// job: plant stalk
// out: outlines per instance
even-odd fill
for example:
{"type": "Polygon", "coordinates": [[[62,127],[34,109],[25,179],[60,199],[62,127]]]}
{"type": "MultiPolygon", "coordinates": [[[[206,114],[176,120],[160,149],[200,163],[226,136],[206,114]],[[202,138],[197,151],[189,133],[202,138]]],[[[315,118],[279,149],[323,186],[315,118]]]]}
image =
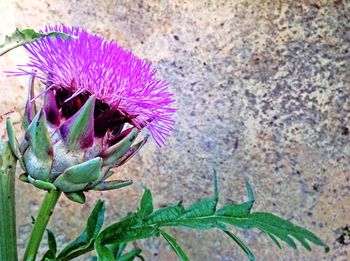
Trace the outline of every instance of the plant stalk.
{"type": "Polygon", "coordinates": [[[12,152],[8,142],[0,141],[0,260],[10,260],[16,261],[17,259],[16,225],[15,198],[15,177],[16,159],[12,152]]]}
{"type": "Polygon", "coordinates": [[[42,203],[38,214],[35,220],[34,225],[24,256],[23,261],[34,261],[35,259],[44,233],[50,218],[54,210],[56,204],[61,194],[61,191],[51,190],[47,192],[42,203]]]}

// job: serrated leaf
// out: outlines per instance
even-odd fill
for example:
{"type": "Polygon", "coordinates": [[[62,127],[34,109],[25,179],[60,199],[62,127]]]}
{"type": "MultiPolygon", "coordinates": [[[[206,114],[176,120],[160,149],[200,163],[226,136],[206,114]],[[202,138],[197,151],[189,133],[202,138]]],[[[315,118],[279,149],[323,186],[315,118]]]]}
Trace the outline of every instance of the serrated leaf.
{"type": "MultiPolygon", "coordinates": [[[[290,247],[297,248],[293,239],[297,239],[306,249],[310,249],[309,241],[317,245],[323,246],[328,252],[328,247],[311,232],[303,228],[297,226],[272,214],[260,212],[250,213],[255,198],[251,187],[248,181],[246,181],[248,200],[242,204],[231,204],[224,206],[215,212],[216,203],[215,201],[218,197],[217,184],[215,184],[215,192],[213,198],[203,200],[191,205],[188,209],[184,208],[181,202],[177,205],[173,205],[159,209],[148,215],[143,213],[150,213],[152,209],[147,205],[149,201],[150,192],[145,193],[142,199],[140,210],[136,213],[131,215],[101,232],[96,242],[96,250],[101,260],[113,261],[113,253],[105,246],[113,242],[127,242],[156,236],[160,233],[164,236],[163,232],[158,230],[162,227],[184,227],[196,229],[207,229],[218,228],[222,230],[236,242],[248,256],[250,260],[254,260],[254,256],[249,248],[235,235],[228,231],[226,224],[230,224],[237,227],[245,229],[257,228],[268,234],[275,243],[279,246],[278,238],[286,242],[290,247]],[[205,207],[209,208],[209,212],[205,207]]],[[[167,237],[171,244],[177,249],[176,241],[173,241],[167,237]]]]}
{"type": "Polygon", "coordinates": [[[144,193],[141,200],[140,209],[138,213],[143,217],[149,215],[153,212],[153,201],[151,192],[149,189],[145,188],[144,193]]]}
{"type": "Polygon", "coordinates": [[[169,244],[181,261],[188,261],[190,260],[185,253],[178,243],[177,243],[175,239],[173,238],[168,234],[165,231],[161,230],[160,229],[160,233],[163,237],[169,244]]]}
{"type": "Polygon", "coordinates": [[[147,226],[133,227],[139,222],[136,216],[133,215],[115,224],[108,227],[101,232],[96,240],[95,245],[95,249],[98,255],[99,260],[104,261],[114,261],[114,255],[112,251],[105,245],[112,243],[126,243],[128,242],[160,235],[157,228],[152,226],[147,226]]]}
{"type": "Polygon", "coordinates": [[[227,230],[223,230],[228,236],[236,242],[241,249],[245,252],[248,257],[250,261],[255,261],[255,257],[254,255],[248,246],[237,236],[231,232],[227,230]]]}
{"type": "Polygon", "coordinates": [[[137,227],[129,229],[124,229],[120,231],[118,228],[116,230],[110,229],[105,233],[101,233],[100,237],[101,243],[106,244],[108,244],[115,241],[120,243],[134,241],[140,239],[148,238],[154,236],[158,236],[159,232],[157,228],[152,226],[140,226],[142,227],[137,227]]]}
{"type": "Polygon", "coordinates": [[[70,37],[69,35],[59,32],[39,33],[35,31],[32,29],[24,29],[22,30],[16,29],[15,32],[10,35],[6,35],[4,42],[0,46],[0,57],[11,50],[23,45],[37,40],[41,38],[42,37],[48,37],[46,36],[54,37],[58,36],[62,38],[62,39],[66,39],[70,37]]]}
{"type": "Polygon", "coordinates": [[[94,182],[100,175],[100,171],[102,164],[102,159],[98,157],[82,163],[71,167],[65,170],[63,174],[62,174],[54,181],[54,185],[61,190],[65,192],[76,192],[84,190],[86,186],[90,183],[94,182]]]}
{"type": "Polygon", "coordinates": [[[238,217],[243,217],[247,216],[250,212],[251,207],[251,203],[249,202],[244,202],[246,203],[238,204],[232,204],[226,205],[219,209],[216,213],[217,216],[221,216],[238,217]]]}
{"type": "Polygon", "coordinates": [[[257,228],[268,234],[272,235],[280,239],[288,244],[291,248],[296,248],[296,245],[293,239],[293,237],[299,241],[304,247],[308,248],[305,244],[305,240],[308,240],[316,245],[323,246],[328,253],[329,247],[325,243],[321,241],[318,237],[308,230],[301,227],[297,226],[290,222],[274,215],[270,213],[262,212],[256,212],[250,214],[244,218],[224,217],[220,218],[221,221],[246,229],[253,228],[257,228]]]}
{"type": "Polygon", "coordinates": [[[100,261],[110,261],[114,260],[114,255],[112,250],[106,246],[112,243],[115,244],[121,244],[140,239],[157,236],[159,233],[156,227],[150,226],[137,226],[140,220],[139,220],[138,216],[134,214],[125,218],[117,223],[110,226],[105,229],[101,232],[96,240],[95,245],[95,249],[98,255],[100,261]]]}
{"type": "MultiPolygon", "coordinates": [[[[273,228],[279,230],[283,233],[294,237],[305,246],[302,241],[306,239],[315,244],[324,247],[327,252],[330,248],[314,234],[308,230],[299,226],[297,226],[290,222],[274,215],[270,213],[257,212],[251,214],[250,217],[254,222],[259,229],[259,225],[264,228],[267,232],[273,228]]],[[[275,233],[270,233],[273,234],[275,233]]]]}
{"type": "Polygon", "coordinates": [[[180,202],[176,205],[168,206],[160,209],[154,212],[147,217],[147,224],[154,224],[172,221],[176,220],[182,216],[185,211],[185,209],[182,204],[182,202],[180,202]]]}
{"type": "Polygon", "coordinates": [[[70,243],[58,254],[57,259],[71,259],[92,250],[94,246],[94,242],[103,224],[105,210],[105,206],[104,202],[99,200],[96,204],[88,219],[86,227],[82,234],[79,235],[75,240],[70,243]]]}
{"type": "Polygon", "coordinates": [[[187,208],[182,216],[182,218],[191,218],[205,216],[213,215],[216,211],[216,207],[218,202],[219,197],[218,192],[218,187],[216,171],[214,169],[214,193],[213,198],[200,200],[200,201],[191,205],[187,208]]]}
{"type": "Polygon", "coordinates": [[[228,204],[216,211],[216,215],[219,216],[243,217],[247,216],[250,212],[255,200],[254,194],[251,186],[247,179],[245,182],[246,184],[247,193],[248,197],[248,201],[245,202],[241,204],[228,204]]]}
{"type": "Polygon", "coordinates": [[[211,216],[207,217],[206,217],[186,218],[187,219],[180,218],[172,222],[165,222],[160,224],[160,226],[166,226],[183,227],[195,229],[200,230],[206,230],[216,228],[223,229],[227,229],[225,224],[221,222],[216,218],[211,216]]]}
{"type": "Polygon", "coordinates": [[[214,199],[205,199],[191,205],[183,214],[182,217],[185,218],[194,218],[204,216],[212,215],[215,213],[216,205],[216,200],[214,199]]]}

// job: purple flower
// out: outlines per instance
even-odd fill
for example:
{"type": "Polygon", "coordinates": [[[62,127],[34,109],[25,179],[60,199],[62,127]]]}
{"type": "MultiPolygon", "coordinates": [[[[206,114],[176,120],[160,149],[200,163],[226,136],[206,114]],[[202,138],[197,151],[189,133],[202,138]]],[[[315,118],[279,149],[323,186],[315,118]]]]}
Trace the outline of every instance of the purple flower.
{"type": "Polygon", "coordinates": [[[137,57],[130,51],[125,50],[114,41],[107,41],[101,36],[89,33],[77,27],[55,26],[56,27],[47,26],[45,32],[56,31],[71,34],[72,38],[66,39],[45,37],[24,47],[30,52],[30,61],[25,65],[20,65],[18,75],[34,75],[46,83],[48,89],[54,90],[58,105],[62,112],[63,117],[68,118],[76,112],[92,94],[97,98],[95,110],[97,124],[95,120],[95,134],[102,137],[106,132],[114,129],[118,126],[122,127],[124,123],[129,123],[140,129],[146,127],[150,132],[158,146],[162,146],[172,131],[174,122],[172,118],[175,109],[169,106],[174,102],[173,95],[168,89],[168,83],[156,77],[157,70],[148,63],[137,57]]]}

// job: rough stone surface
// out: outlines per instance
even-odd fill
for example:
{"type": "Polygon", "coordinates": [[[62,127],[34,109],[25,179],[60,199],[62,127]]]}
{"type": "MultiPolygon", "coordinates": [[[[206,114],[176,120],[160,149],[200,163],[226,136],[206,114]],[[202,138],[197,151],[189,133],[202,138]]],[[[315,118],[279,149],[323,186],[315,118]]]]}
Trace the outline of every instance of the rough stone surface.
{"type": "MultiPolygon", "coordinates": [[[[337,240],[350,221],[350,149],[349,145],[350,99],[350,68],[349,64],[350,32],[349,22],[350,4],[346,0],[263,1],[259,0],[233,1],[79,1],[75,0],[13,1],[0,0],[0,37],[16,28],[39,28],[46,24],[67,24],[78,25],[111,39],[116,39],[121,45],[153,63],[159,70],[159,77],[168,80],[177,100],[176,130],[165,149],[159,149],[150,142],[133,161],[118,171],[117,175],[134,179],[135,186],[120,191],[88,194],[88,204],[81,206],[62,198],[51,221],[50,226],[62,244],[72,239],[84,228],[84,221],[98,197],[106,199],[108,207],[106,224],[137,208],[142,191],[140,183],[153,190],[156,205],[160,206],[184,199],[185,205],[211,193],[213,167],[220,174],[221,202],[244,200],[243,175],[248,177],[254,186],[257,198],[255,210],[269,210],[312,230],[330,245],[331,251],[327,254],[317,247],[310,253],[303,249],[295,251],[286,247],[279,251],[261,232],[239,232],[246,240],[259,260],[331,260],[344,261],[350,259],[350,247],[337,240]]],[[[223,234],[216,231],[193,232],[189,230],[170,230],[193,260],[245,260],[244,254],[223,234]]],[[[19,248],[21,256],[31,227],[31,216],[36,214],[43,193],[26,184],[18,182],[17,196],[19,248]]],[[[20,113],[24,106],[27,78],[8,78],[1,72],[0,81],[0,114],[16,109],[12,116],[19,132],[20,113]]],[[[178,260],[164,240],[157,238],[136,242],[149,260],[178,260]]],[[[26,53],[22,50],[17,50],[0,59],[0,71],[14,69],[15,64],[26,62],[26,53]]],[[[1,134],[4,138],[4,125],[2,121],[1,134]]]]}

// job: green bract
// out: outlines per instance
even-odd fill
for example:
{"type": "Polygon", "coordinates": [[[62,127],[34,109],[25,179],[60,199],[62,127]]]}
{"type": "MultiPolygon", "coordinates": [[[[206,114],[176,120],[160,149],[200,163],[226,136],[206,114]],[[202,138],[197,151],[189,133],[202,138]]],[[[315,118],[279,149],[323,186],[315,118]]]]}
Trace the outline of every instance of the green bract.
{"type": "Polygon", "coordinates": [[[69,199],[81,203],[85,202],[84,191],[93,190],[108,190],[121,188],[131,184],[132,180],[114,180],[106,181],[113,173],[111,169],[120,166],[129,160],[147,142],[147,137],[133,146],[133,144],[140,131],[135,126],[112,135],[108,132],[102,138],[95,135],[95,110],[96,99],[93,95],[88,98],[82,106],[69,117],[62,116],[57,106],[53,91],[46,90],[44,107],[37,111],[34,99],[34,77],[32,77],[29,84],[28,98],[23,123],[25,134],[23,140],[18,144],[11,121],[7,120],[7,130],[11,147],[13,152],[19,160],[21,166],[25,173],[20,176],[20,180],[30,183],[41,189],[50,190],[58,190],[64,192],[69,199]]]}

